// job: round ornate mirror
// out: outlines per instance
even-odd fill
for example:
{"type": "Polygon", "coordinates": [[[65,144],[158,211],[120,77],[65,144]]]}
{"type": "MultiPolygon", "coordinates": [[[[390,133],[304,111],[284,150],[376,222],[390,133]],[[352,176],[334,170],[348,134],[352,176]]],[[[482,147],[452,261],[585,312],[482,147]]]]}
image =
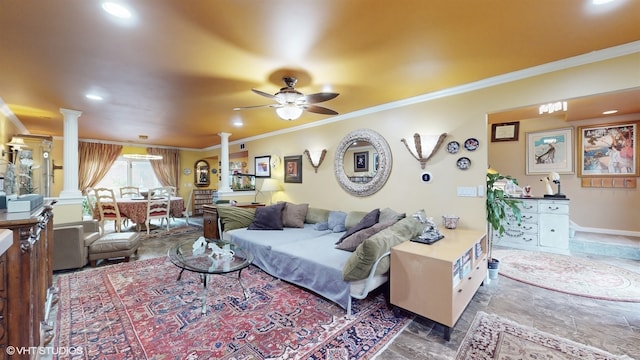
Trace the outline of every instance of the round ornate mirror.
{"type": "Polygon", "coordinates": [[[359,129],[351,132],[342,139],[337,148],[334,160],[334,172],[339,183],[345,191],[356,196],[369,196],[380,190],[387,180],[390,174],[392,165],[392,158],[389,146],[385,139],[378,133],[369,129],[359,129]]]}

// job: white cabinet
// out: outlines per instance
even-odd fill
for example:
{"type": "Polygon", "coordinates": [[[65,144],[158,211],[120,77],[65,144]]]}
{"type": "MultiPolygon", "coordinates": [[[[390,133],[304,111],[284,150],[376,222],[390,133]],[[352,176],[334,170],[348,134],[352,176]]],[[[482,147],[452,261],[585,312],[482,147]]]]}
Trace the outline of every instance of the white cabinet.
{"type": "Polygon", "coordinates": [[[503,246],[534,250],[567,250],[569,247],[569,207],[570,201],[566,199],[536,198],[528,198],[522,199],[521,210],[521,224],[517,223],[515,217],[510,213],[504,223],[505,231],[501,237],[497,232],[493,232],[493,240],[494,244],[503,246]]]}

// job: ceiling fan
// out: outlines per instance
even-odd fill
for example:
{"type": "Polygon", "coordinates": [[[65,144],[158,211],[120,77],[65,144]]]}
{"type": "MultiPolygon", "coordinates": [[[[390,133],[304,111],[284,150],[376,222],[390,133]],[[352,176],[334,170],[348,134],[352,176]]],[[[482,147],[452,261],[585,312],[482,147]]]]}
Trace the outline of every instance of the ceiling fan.
{"type": "Polygon", "coordinates": [[[315,104],[330,100],[338,96],[338,93],[324,92],[306,95],[298,91],[294,87],[298,80],[294,77],[284,77],[283,80],[286,85],[273,95],[256,89],[251,89],[254,93],[276,101],[276,104],[271,104],[242,107],[237,107],[233,110],[240,110],[265,107],[275,108],[278,116],[284,120],[295,120],[300,117],[303,111],[329,115],[337,115],[338,113],[334,110],[319,106],[315,104]]]}

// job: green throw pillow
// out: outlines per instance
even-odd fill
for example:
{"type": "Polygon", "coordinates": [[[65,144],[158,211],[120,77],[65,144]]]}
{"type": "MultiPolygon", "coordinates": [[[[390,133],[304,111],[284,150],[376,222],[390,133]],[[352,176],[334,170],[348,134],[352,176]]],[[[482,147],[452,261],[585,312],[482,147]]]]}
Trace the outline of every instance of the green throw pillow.
{"type": "Polygon", "coordinates": [[[218,215],[221,220],[222,226],[224,231],[248,227],[253,221],[255,217],[255,208],[244,208],[232,206],[217,206],[218,215]]]}
{"type": "Polygon", "coordinates": [[[328,222],[328,219],[330,210],[323,209],[317,208],[309,207],[306,214],[305,222],[311,224],[321,223],[324,222],[328,222]]]}
{"type": "MultiPolygon", "coordinates": [[[[414,218],[410,217],[401,220],[365,240],[360,244],[349,258],[343,269],[343,279],[346,281],[353,281],[367,278],[375,261],[394,246],[411,239],[415,237],[421,233],[425,225],[414,218]]],[[[389,271],[389,258],[387,257],[379,262],[375,274],[380,275],[389,271]]]]}

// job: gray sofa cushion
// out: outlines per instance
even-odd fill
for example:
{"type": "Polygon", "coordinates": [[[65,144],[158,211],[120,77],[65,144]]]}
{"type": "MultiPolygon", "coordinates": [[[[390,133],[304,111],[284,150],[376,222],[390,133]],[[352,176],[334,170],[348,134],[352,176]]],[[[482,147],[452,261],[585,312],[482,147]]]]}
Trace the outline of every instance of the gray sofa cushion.
{"type": "Polygon", "coordinates": [[[380,211],[379,209],[374,209],[368,213],[356,224],[354,226],[348,227],[346,232],[342,236],[338,242],[338,244],[351,235],[374,225],[378,222],[380,211]]]}
{"type": "Polygon", "coordinates": [[[249,230],[281,230],[284,228],[282,215],[285,203],[280,203],[278,204],[256,208],[255,213],[255,218],[251,224],[248,227],[249,230]]]}
{"type": "Polygon", "coordinates": [[[282,216],[283,220],[283,226],[286,227],[300,228],[304,227],[305,220],[308,210],[309,204],[296,204],[285,202],[284,208],[282,216]]]}
{"type": "Polygon", "coordinates": [[[345,225],[345,221],[347,213],[340,211],[330,211],[328,221],[328,228],[333,232],[342,232],[346,230],[345,225]]]}
{"type": "Polygon", "coordinates": [[[370,237],[392,225],[393,223],[388,222],[386,223],[378,223],[368,228],[359,231],[342,240],[335,248],[339,249],[352,252],[363,242],[370,237]]]}

